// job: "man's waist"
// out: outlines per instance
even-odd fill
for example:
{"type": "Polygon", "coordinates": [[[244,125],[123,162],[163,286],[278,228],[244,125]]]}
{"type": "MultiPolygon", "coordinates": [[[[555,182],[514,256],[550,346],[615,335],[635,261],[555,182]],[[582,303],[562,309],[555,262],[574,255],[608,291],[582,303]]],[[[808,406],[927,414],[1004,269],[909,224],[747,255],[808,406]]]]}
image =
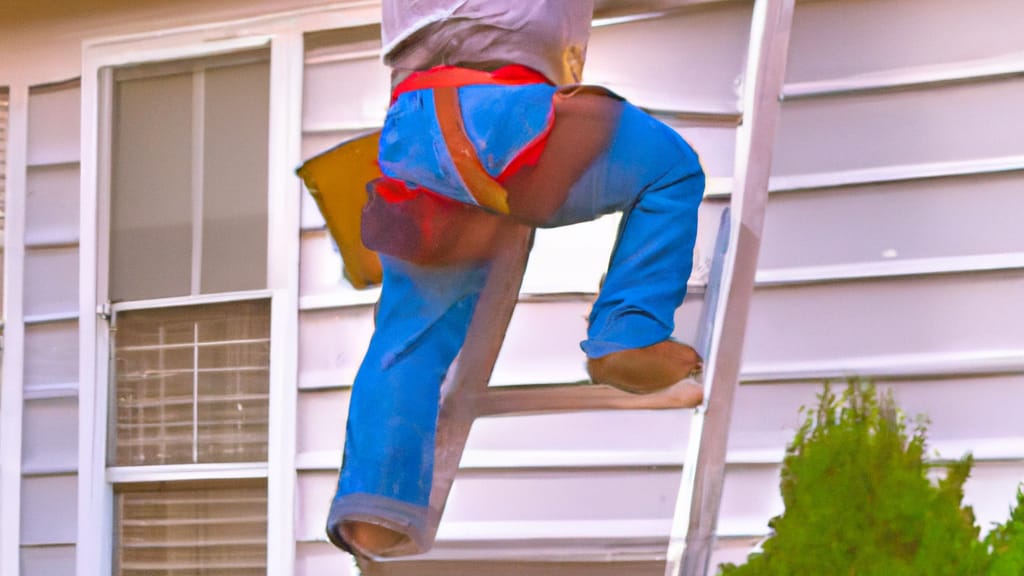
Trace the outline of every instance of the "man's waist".
{"type": "Polygon", "coordinates": [[[414,72],[397,85],[392,92],[392,103],[404,93],[418,90],[475,85],[510,85],[551,84],[543,74],[525,66],[514,64],[500,67],[494,70],[486,70],[463,66],[439,66],[426,70],[414,72]]]}

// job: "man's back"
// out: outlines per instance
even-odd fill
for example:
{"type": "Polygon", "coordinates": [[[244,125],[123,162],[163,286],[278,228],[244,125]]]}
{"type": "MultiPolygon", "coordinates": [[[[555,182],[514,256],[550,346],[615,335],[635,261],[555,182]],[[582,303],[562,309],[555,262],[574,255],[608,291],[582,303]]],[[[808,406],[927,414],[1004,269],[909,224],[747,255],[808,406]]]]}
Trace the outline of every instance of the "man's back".
{"type": "Polygon", "coordinates": [[[594,0],[384,0],[382,32],[384,48],[384,61],[395,70],[395,78],[398,82],[410,72],[444,64],[490,69],[511,63],[523,65],[539,71],[555,84],[569,84],[580,82],[593,11],[594,0]]]}

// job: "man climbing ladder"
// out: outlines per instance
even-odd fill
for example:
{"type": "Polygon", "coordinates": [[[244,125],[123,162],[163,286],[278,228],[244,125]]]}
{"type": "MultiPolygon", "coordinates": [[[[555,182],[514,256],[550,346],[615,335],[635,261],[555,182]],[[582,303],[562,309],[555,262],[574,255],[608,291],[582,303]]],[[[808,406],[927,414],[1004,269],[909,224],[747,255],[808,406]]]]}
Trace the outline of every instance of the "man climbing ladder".
{"type": "Polygon", "coordinates": [[[677,386],[693,407],[701,403],[703,389],[686,379],[702,362],[692,348],[671,339],[674,313],[685,296],[705,179],[696,154],[676,132],[607,90],[579,85],[593,10],[593,0],[383,0],[384,60],[393,70],[393,97],[380,138],[378,160],[383,177],[373,182],[362,224],[364,242],[380,254],[383,284],[374,334],[353,387],[343,465],[328,518],[327,535],[338,546],[362,556],[391,556],[425,551],[431,544],[426,530],[441,382],[462,346],[478,299],[487,278],[491,258],[513,226],[551,227],[578,223],[620,210],[622,222],[603,286],[590,314],[587,338],[582,344],[591,380],[641,395],[677,386]]]}

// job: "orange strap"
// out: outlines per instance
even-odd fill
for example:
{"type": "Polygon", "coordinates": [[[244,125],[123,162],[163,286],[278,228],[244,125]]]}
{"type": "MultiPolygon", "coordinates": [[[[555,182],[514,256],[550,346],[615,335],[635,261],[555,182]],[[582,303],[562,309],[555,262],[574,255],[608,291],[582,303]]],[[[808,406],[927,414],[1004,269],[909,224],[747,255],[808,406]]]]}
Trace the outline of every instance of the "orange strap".
{"type": "Polygon", "coordinates": [[[480,206],[501,214],[509,214],[508,193],[486,170],[481,163],[475,148],[469,140],[465,132],[458,95],[458,88],[453,86],[434,88],[434,100],[437,118],[450,157],[464,184],[480,206]]]}

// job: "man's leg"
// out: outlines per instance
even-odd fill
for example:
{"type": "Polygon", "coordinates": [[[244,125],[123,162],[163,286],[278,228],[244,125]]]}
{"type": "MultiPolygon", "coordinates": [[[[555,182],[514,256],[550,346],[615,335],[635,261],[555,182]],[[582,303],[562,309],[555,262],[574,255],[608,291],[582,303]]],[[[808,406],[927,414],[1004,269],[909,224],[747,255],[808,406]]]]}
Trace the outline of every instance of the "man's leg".
{"type": "Polygon", "coordinates": [[[395,546],[422,548],[431,486],[440,386],[449,367],[461,347],[488,268],[482,265],[422,267],[384,256],[382,260],[384,276],[376,329],[354,384],[349,413],[344,461],[328,520],[328,535],[336,545],[364,554],[386,555],[395,546]]]}
{"type": "MultiPolygon", "coordinates": [[[[704,176],[695,152],[675,131],[630,104],[605,96],[581,93],[555,103],[555,123],[547,145],[536,166],[525,168],[506,182],[513,214],[554,226],[571,224],[620,210],[624,215],[603,288],[591,312],[588,338],[583,345],[592,379],[635,393],[653,392],[675,384],[699,367],[701,360],[691,348],[670,339],[674,324],[674,313],[685,296],[696,236],[697,210],[704,191],[704,176]]],[[[702,391],[694,385],[691,396],[694,406],[701,401],[702,391]]]]}

